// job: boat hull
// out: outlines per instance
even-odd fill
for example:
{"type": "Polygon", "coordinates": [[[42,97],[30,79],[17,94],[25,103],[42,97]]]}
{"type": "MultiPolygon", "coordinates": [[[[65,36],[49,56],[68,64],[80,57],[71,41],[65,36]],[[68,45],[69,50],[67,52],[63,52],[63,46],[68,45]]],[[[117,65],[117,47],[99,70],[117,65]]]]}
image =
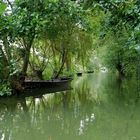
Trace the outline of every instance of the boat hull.
{"type": "Polygon", "coordinates": [[[69,86],[72,80],[73,79],[54,79],[52,80],[36,80],[30,81],[32,80],[25,81],[23,85],[25,89],[35,89],[38,88],[36,89],[41,88],[52,88],[61,87],[65,87],[69,86]]]}

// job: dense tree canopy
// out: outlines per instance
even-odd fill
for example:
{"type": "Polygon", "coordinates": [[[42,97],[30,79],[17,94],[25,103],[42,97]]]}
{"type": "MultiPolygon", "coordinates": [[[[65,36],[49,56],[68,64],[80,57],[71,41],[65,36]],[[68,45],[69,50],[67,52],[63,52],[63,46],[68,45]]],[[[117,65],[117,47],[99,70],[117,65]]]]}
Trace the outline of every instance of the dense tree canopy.
{"type": "Polygon", "coordinates": [[[43,79],[58,78],[58,77],[71,75],[79,71],[94,69],[94,58],[97,54],[98,59],[102,59],[100,65],[105,66],[111,69],[117,70],[119,74],[128,77],[132,77],[137,75],[139,57],[140,39],[140,2],[137,0],[84,0],[50,0],[46,1],[40,0],[16,0],[14,1],[4,0],[0,2],[0,74],[0,78],[3,85],[9,85],[1,88],[5,90],[10,87],[20,86],[20,77],[21,75],[29,79],[43,79]],[[15,83],[12,81],[18,81],[15,83]]]}

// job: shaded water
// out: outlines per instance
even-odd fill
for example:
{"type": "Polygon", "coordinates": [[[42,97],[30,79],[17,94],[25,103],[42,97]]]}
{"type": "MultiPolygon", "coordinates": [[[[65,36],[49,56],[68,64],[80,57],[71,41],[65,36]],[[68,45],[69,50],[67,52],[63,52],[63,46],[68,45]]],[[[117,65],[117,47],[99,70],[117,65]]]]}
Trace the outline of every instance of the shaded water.
{"type": "Polygon", "coordinates": [[[23,99],[17,98],[4,99],[0,99],[0,140],[140,140],[140,104],[137,85],[135,81],[123,81],[122,83],[113,76],[109,74],[101,73],[97,74],[88,74],[81,77],[75,79],[72,84],[73,89],[72,90],[49,94],[44,95],[39,97],[27,97],[23,99]]]}

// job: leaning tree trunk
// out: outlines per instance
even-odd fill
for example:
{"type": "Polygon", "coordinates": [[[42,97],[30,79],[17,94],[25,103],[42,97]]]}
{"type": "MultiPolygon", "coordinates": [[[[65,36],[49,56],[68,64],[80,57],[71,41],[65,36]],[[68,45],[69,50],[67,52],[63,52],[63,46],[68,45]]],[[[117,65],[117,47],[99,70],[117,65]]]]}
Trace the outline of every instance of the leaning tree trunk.
{"type": "Polygon", "coordinates": [[[3,76],[3,78],[7,78],[8,76],[9,71],[8,66],[9,66],[9,62],[3,50],[1,44],[0,46],[1,60],[0,61],[2,65],[3,68],[0,69],[2,69],[1,73],[3,76]]]}
{"type": "Polygon", "coordinates": [[[54,78],[56,78],[54,79],[58,78],[64,67],[64,65],[66,61],[66,57],[67,53],[65,49],[64,48],[62,55],[62,63],[60,67],[60,68],[54,78]]]}
{"type": "Polygon", "coordinates": [[[10,62],[12,58],[10,45],[9,44],[8,37],[7,36],[3,36],[2,38],[3,44],[3,48],[0,44],[0,46],[1,60],[0,60],[2,64],[2,72],[1,73],[3,76],[2,75],[3,79],[7,79],[7,81],[10,75],[10,69],[9,65],[10,67],[10,62]]]}
{"type": "Polygon", "coordinates": [[[10,47],[7,36],[4,36],[2,40],[3,40],[4,49],[8,60],[9,62],[11,59],[11,51],[10,47]]]}
{"type": "Polygon", "coordinates": [[[11,87],[17,92],[19,92],[23,90],[24,88],[23,84],[25,79],[25,75],[26,75],[29,63],[30,52],[33,40],[33,39],[27,43],[28,42],[25,42],[24,38],[23,40],[25,48],[25,55],[23,59],[23,65],[21,73],[17,75],[17,74],[12,76],[11,81],[11,87]]]}
{"type": "Polygon", "coordinates": [[[33,41],[33,39],[28,42],[29,41],[25,42],[24,38],[23,40],[25,48],[25,55],[23,59],[23,63],[22,72],[23,75],[26,75],[29,63],[30,52],[33,41]]]}

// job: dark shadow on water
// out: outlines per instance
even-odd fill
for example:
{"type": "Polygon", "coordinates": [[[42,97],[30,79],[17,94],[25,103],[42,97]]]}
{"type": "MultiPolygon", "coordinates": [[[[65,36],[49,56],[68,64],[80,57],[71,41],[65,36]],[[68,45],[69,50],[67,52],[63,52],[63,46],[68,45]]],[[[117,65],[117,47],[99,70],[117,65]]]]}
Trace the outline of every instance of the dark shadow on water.
{"type": "Polygon", "coordinates": [[[46,94],[56,93],[65,91],[70,90],[72,90],[72,87],[70,86],[64,86],[66,87],[61,86],[60,87],[50,88],[42,88],[38,89],[40,88],[36,89],[27,89],[23,92],[18,94],[18,97],[22,98],[27,97],[33,96],[34,97],[41,97],[46,94]]]}

